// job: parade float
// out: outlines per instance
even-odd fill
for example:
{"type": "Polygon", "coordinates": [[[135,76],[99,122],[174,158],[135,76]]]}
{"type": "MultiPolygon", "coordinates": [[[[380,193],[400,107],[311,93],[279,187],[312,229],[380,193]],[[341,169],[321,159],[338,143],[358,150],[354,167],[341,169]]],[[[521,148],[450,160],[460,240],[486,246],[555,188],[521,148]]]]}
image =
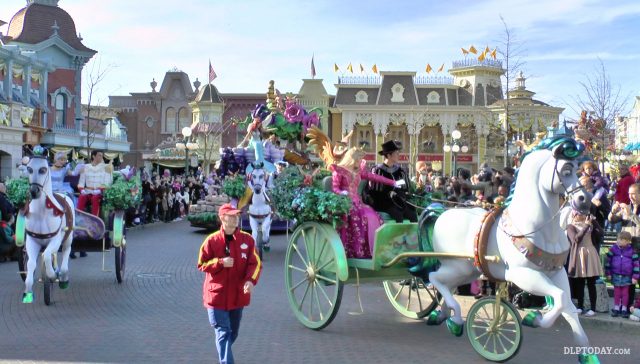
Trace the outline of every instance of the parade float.
{"type": "MultiPolygon", "coordinates": [[[[291,310],[301,324],[314,330],[323,329],[333,321],[339,309],[345,283],[354,283],[358,288],[361,281],[382,281],[388,299],[400,314],[413,319],[426,318],[429,325],[446,324],[448,331],[458,337],[465,333],[473,349],[486,360],[504,362],[516,356],[522,343],[522,326],[549,328],[561,314],[570,324],[577,346],[588,347],[589,342],[570,298],[568,279],[563,267],[569,248],[565,233],[561,225],[571,208],[588,209],[589,200],[577,177],[579,162],[584,151],[584,145],[567,136],[557,135],[542,139],[521,156],[519,167],[510,195],[505,202],[488,211],[478,207],[444,209],[442,205],[432,205],[425,208],[418,223],[386,221],[375,230],[373,239],[368,241],[370,256],[356,258],[349,256],[341,225],[357,214],[360,201],[353,199],[352,211],[345,205],[326,215],[313,211],[305,213],[305,204],[311,204],[313,210],[320,210],[318,200],[312,197],[322,191],[336,195],[341,192],[335,179],[342,171],[335,166],[351,166],[349,181],[361,172],[343,159],[358,152],[336,156],[335,148],[325,136],[313,131],[310,136],[318,155],[335,174],[319,184],[312,174],[299,176],[292,171],[282,183],[276,182],[275,204],[287,214],[298,217],[299,222],[288,243],[285,259],[285,287],[291,310]],[[452,293],[459,285],[471,283],[481,277],[497,283],[496,296],[479,299],[471,307],[465,321],[462,317],[459,303],[452,293]],[[508,299],[507,283],[512,283],[529,292],[553,298],[556,304],[548,312],[530,311],[523,318],[508,299]],[[565,197],[565,204],[560,203],[561,194],[565,197]]],[[[597,355],[582,352],[578,358],[580,363],[599,363],[597,355]]]]}
{"type": "MultiPolygon", "coordinates": [[[[52,192],[49,166],[46,149],[38,146],[33,149],[34,154],[27,165],[28,178],[10,181],[10,198],[18,206],[22,205],[16,219],[15,243],[21,250],[21,257],[18,261],[21,275],[26,284],[22,299],[22,303],[32,303],[34,299],[33,286],[37,269],[42,286],[44,303],[49,306],[52,301],[53,284],[57,283],[62,290],[68,288],[70,280],[68,264],[72,245],[74,251],[81,252],[91,251],[103,253],[102,270],[105,271],[105,254],[114,251],[115,274],[118,284],[124,281],[126,254],[126,245],[125,210],[136,206],[140,200],[140,178],[135,173],[135,169],[122,170],[114,173],[113,183],[105,189],[102,201],[102,217],[92,215],[83,211],[76,209],[70,196],[52,192]],[[28,193],[25,198],[25,184],[28,184],[28,193]]],[[[105,168],[106,173],[112,173],[111,169],[105,168]]]]}

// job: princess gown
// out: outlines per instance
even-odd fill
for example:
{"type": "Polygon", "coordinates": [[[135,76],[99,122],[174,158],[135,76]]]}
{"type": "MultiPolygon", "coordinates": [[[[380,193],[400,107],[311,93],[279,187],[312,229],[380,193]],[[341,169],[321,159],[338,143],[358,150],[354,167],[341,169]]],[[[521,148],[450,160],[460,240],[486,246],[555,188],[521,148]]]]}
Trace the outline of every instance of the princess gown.
{"type": "Polygon", "coordinates": [[[366,170],[366,161],[362,161],[360,165],[359,173],[354,173],[342,167],[335,165],[329,166],[332,173],[332,186],[333,192],[339,194],[346,190],[352,203],[352,207],[348,214],[342,218],[343,222],[338,231],[344,246],[346,254],[348,258],[371,258],[371,253],[375,239],[375,231],[382,223],[380,216],[369,206],[362,202],[358,190],[360,182],[363,179],[387,185],[394,186],[395,181],[370,172],[366,170]]]}

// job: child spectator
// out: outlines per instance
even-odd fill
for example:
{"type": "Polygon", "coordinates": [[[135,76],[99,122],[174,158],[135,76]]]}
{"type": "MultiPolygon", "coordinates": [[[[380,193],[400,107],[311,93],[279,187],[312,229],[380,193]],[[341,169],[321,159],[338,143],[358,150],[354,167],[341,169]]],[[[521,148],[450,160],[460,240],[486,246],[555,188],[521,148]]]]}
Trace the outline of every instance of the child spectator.
{"type": "Polygon", "coordinates": [[[607,279],[611,280],[614,287],[614,307],[611,314],[614,317],[621,316],[628,319],[630,313],[626,305],[628,301],[629,289],[629,285],[635,285],[640,275],[640,270],[638,254],[634,253],[631,243],[631,235],[628,231],[623,231],[618,234],[618,238],[616,244],[612,246],[607,254],[607,259],[605,265],[607,279]]]}

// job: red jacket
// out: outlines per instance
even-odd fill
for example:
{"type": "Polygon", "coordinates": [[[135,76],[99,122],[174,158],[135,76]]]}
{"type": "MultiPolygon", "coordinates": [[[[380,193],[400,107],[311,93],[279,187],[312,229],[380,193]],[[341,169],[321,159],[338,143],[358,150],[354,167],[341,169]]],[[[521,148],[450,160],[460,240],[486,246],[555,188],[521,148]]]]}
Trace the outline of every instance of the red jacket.
{"type": "Polygon", "coordinates": [[[630,204],[629,191],[630,186],[635,183],[634,178],[629,174],[624,175],[626,176],[621,177],[617,184],[614,199],[617,202],[626,204],[630,204]]]}
{"type": "Polygon", "coordinates": [[[225,256],[226,244],[224,231],[221,229],[206,238],[200,249],[197,268],[206,273],[203,288],[203,302],[205,307],[227,310],[231,310],[250,305],[250,294],[244,294],[244,284],[249,281],[256,285],[262,268],[260,259],[255,249],[255,244],[252,236],[237,229],[233,236],[233,240],[229,242],[229,256],[234,259],[234,267],[227,268],[223,267],[222,260],[225,256]]]}

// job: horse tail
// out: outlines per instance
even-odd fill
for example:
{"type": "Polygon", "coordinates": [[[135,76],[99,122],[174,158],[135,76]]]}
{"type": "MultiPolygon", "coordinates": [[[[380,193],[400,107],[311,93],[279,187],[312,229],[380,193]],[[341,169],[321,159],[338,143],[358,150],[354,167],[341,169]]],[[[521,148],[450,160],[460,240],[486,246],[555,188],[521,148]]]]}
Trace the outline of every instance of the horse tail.
{"type": "MultiPolygon", "coordinates": [[[[433,242],[434,228],[436,220],[445,210],[441,204],[435,203],[427,207],[420,216],[418,224],[418,238],[420,249],[424,252],[434,252],[433,242]]],[[[424,257],[426,258],[416,259],[413,263],[409,261],[409,265],[412,265],[410,272],[415,275],[422,277],[425,281],[428,280],[428,274],[438,269],[440,262],[438,258],[430,257],[424,257]]]]}

